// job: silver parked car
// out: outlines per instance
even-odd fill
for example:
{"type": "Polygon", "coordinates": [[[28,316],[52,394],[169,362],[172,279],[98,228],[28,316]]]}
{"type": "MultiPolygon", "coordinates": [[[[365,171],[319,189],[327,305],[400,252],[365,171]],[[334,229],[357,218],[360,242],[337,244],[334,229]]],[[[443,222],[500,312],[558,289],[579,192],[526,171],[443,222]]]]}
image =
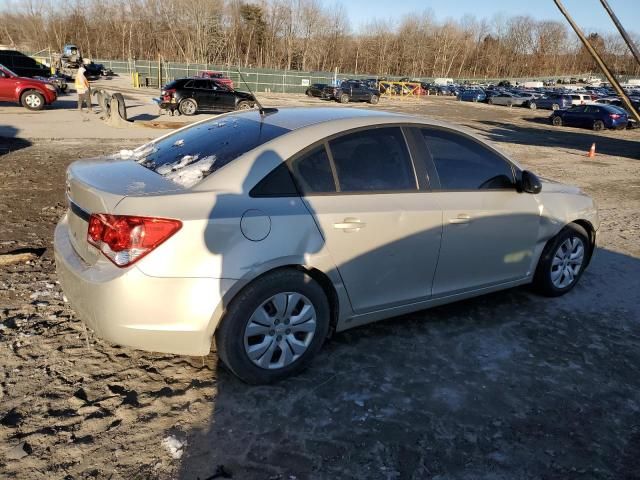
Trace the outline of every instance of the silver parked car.
{"type": "Polygon", "coordinates": [[[492,105],[496,105],[507,106],[511,107],[514,106],[522,106],[526,102],[527,102],[532,98],[529,96],[521,96],[507,92],[504,92],[497,95],[492,96],[488,99],[488,103],[492,105]]]}
{"type": "Polygon", "coordinates": [[[256,111],[227,114],[180,129],[134,150],[72,164],[67,173],[68,210],[55,230],[55,257],[62,288],[79,317],[101,337],[115,343],[153,351],[206,356],[214,338],[220,359],[239,377],[250,384],[272,382],[299,371],[310,362],[329,334],[367,323],[531,282],[539,292],[550,296],[565,294],[577,284],[593,253],[599,219],[592,199],[575,187],[542,180],[473,135],[449,124],[402,115],[347,108],[287,108],[262,116],[256,111]]]}

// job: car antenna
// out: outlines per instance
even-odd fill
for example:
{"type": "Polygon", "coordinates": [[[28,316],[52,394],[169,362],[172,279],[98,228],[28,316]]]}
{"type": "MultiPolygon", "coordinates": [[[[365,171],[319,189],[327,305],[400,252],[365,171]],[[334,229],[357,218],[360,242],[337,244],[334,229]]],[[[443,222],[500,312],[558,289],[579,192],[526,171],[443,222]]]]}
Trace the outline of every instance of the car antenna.
{"type": "Polygon", "coordinates": [[[271,114],[278,112],[278,108],[265,108],[259,101],[256,96],[252,91],[239,69],[236,70],[240,78],[247,88],[253,97],[259,109],[259,112],[262,117],[271,114]]]}

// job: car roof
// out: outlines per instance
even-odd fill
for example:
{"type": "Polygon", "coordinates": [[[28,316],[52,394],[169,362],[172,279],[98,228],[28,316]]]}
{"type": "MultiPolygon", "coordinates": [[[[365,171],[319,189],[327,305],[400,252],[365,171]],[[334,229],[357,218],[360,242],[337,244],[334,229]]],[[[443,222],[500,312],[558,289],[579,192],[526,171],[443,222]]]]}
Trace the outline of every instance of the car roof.
{"type": "MultiPolygon", "coordinates": [[[[366,124],[368,120],[375,120],[386,119],[391,123],[400,122],[404,119],[415,118],[406,115],[378,110],[373,111],[368,109],[343,107],[286,107],[284,108],[278,108],[278,112],[266,114],[261,120],[266,124],[272,125],[292,130],[297,130],[312,125],[343,120],[353,120],[359,124],[363,123],[366,124]]],[[[257,109],[243,112],[233,114],[235,115],[250,119],[260,119],[257,109]]]]}

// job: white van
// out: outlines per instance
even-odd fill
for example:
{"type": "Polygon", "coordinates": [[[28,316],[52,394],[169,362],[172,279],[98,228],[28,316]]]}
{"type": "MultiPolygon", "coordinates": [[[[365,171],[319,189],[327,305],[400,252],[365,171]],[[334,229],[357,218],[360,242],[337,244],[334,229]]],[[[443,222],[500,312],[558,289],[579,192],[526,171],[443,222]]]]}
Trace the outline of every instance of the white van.
{"type": "Polygon", "coordinates": [[[590,94],[583,93],[579,93],[575,92],[577,93],[572,93],[568,96],[570,96],[572,100],[572,105],[582,105],[595,103],[590,94]]]}

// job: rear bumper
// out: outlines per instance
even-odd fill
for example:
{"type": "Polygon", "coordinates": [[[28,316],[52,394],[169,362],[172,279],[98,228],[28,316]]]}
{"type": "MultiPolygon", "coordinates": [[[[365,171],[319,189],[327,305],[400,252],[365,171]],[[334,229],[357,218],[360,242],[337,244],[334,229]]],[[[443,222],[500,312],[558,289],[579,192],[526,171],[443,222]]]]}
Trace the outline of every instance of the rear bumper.
{"type": "Polygon", "coordinates": [[[226,281],[209,278],[159,278],[146,275],[135,266],[120,270],[105,259],[93,265],[86,264],[74,249],[70,240],[66,215],[55,228],[54,245],[57,275],[66,297],[80,319],[100,337],[113,343],[149,351],[188,355],[205,355],[209,353],[213,334],[217,322],[212,321],[221,304],[226,281]]]}

